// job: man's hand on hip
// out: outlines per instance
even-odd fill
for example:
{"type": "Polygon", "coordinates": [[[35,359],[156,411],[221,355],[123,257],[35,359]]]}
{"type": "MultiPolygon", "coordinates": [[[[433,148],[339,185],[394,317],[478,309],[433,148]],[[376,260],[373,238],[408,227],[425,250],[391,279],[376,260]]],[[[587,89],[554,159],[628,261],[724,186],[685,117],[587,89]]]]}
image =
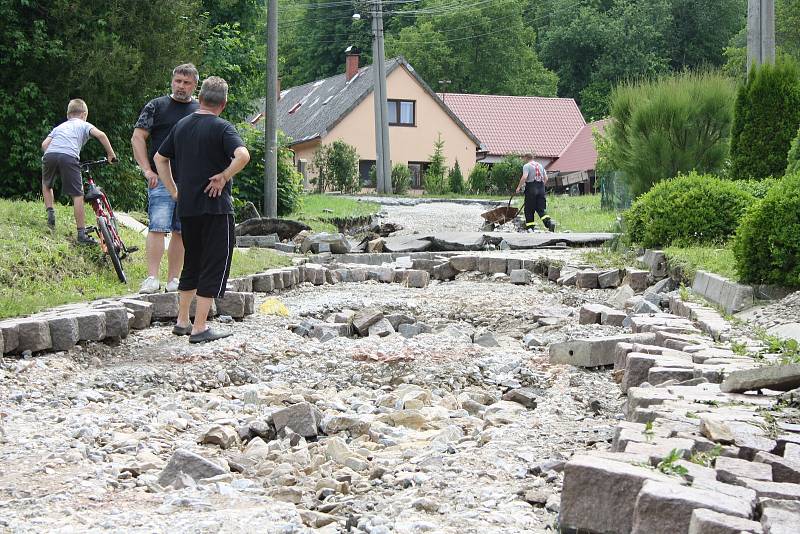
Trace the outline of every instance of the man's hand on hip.
{"type": "Polygon", "coordinates": [[[148,184],[149,188],[153,189],[158,185],[159,179],[158,174],[152,170],[144,171],[144,177],[148,180],[148,184]]]}
{"type": "Polygon", "coordinates": [[[204,192],[208,193],[209,197],[214,198],[220,196],[220,195],[226,184],[227,180],[224,173],[219,173],[209,178],[209,183],[204,190],[204,192]]]}

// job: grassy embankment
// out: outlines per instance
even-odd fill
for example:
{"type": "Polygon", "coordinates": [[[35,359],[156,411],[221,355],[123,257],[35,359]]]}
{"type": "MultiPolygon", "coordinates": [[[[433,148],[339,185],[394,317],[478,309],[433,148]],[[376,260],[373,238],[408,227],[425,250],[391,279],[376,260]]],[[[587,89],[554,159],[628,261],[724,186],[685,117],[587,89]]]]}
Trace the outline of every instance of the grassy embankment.
{"type": "MultiPolygon", "coordinates": [[[[57,229],[53,235],[46,225],[44,208],[42,203],[0,200],[0,318],[27,314],[58,305],[138,292],[139,283],[147,276],[143,236],[125,228],[121,228],[123,239],[128,246],[136,246],[140,249],[122,261],[128,280],[128,285],[121,284],[117,279],[110,262],[96,246],[78,246],[75,241],[75,222],[71,206],[57,206],[57,229]]],[[[286,258],[272,251],[251,249],[247,252],[239,251],[234,255],[231,276],[239,276],[289,264],[286,258]]],[[[161,281],[166,279],[166,259],[162,262],[161,281]]],[[[87,224],[94,224],[94,215],[87,210],[87,224]]]]}
{"type": "Polygon", "coordinates": [[[309,225],[314,232],[337,232],[336,226],[331,223],[331,219],[353,218],[372,215],[380,211],[380,205],[374,202],[362,201],[329,194],[309,194],[303,196],[302,207],[286,217],[309,225]]]}

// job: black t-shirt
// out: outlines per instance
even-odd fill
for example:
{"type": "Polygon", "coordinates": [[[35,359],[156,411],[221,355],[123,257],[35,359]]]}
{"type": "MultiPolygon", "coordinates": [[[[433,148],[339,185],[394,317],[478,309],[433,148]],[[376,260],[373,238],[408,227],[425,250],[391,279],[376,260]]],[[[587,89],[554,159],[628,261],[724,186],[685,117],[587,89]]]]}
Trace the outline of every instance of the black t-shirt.
{"type": "MultiPolygon", "coordinates": [[[[180,102],[167,95],[152,100],[144,106],[134,127],[144,129],[150,133],[150,146],[148,150],[148,155],[153,171],[157,171],[153,159],[156,152],[175,124],[181,119],[191,114],[199,108],[199,103],[193,99],[189,102],[180,102]]],[[[173,174],[175,174],[175,164],[173,160],[173,174]]]]}
{"type": "Polygon", "coordinates": [[[177,123],[158,150],[161,155],[170,158],[177,163],[178,203],[178,216],[183,217],[197,216],[207,214],[233,214],[230,180],[225,186],[218,197],[212,198],[204,191],[211,177],[223,171],[229,166],[235,150],[241,146],[245,146],[239,134],[231,123],[212,114],[193,113],[177,123]]]}

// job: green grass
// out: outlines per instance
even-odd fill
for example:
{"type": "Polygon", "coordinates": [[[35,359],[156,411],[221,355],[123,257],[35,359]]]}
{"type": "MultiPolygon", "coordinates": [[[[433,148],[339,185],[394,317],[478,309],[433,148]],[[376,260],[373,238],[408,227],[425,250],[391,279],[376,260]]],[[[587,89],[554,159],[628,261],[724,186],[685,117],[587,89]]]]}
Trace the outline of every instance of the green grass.
{"type": "Polygon", "coordinates": [[[573,232],[618,232],[617,223],[618,212],[600,209],[600,195],[567,196],[563,195],[548,195],[547,210],[557,223],[557,231],[569,230],[573,232]]]}
{"type": "MultiPolygon", "coordinates": [[[[56,206],[57,224],[55,235],[46,227],[44,206],[40,203],[0,200],[0,318],[29,314],[57,305],[135,293],[143,279],[147,276],[143,236],[125,228],[121,229],[123,239],[128,246],[138,246],[139,250],[122,261],[128,280],[128,285],[119,284],[110,262],[96,246],[78,246],[75,241],[75,224],[72,206],[56,206]]],[[[252,250],[246,253],[240,252],[234,255],[230,276],[239,276],[290,263],[287,258],[269,250],[252,250]]],[[[87,211],[87,224],[94,225],[94,214],[87,211]]],[[[166,279],[166,259],[161,268],[161,279],[166,279]]]]}
{"type": "Polygon", "coordinates": [[[674,246],[664,249],[670,266],[678,266],[682,268],[686,277],[691,280],[697,270],[709,271],[736,281],[738,277],[735,268],[735,262],[731,245],[714,246],[704,245],[693,245],[682,247],[674,246]]]}
{"type": "Polygon", "coordinates": [[[303,196],[302,206],[299,210],[290,214],[287,218],[296,220],[306,223],[316,232],[337,232],[336,227],[328,221],[333,218],[341,218],[370,216],[380,211],[380,204],[373,202],[356,200],[335,195],[323,194],[309,194],[303,196]]]}

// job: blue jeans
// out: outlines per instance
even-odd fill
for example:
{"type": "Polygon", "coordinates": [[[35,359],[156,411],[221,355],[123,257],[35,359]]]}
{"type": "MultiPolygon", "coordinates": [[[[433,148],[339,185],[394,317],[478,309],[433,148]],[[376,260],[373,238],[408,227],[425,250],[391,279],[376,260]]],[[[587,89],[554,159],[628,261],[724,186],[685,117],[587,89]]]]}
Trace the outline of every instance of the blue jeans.
{"type": "Polygon", "coordinates": [[[176,232],[181,233],[181,225],[178,217],[176,204],[163,184],[159,181],[158,185],[154,188],[148,188],[148,205],[149,231],[163,233],[176,232]]]}

